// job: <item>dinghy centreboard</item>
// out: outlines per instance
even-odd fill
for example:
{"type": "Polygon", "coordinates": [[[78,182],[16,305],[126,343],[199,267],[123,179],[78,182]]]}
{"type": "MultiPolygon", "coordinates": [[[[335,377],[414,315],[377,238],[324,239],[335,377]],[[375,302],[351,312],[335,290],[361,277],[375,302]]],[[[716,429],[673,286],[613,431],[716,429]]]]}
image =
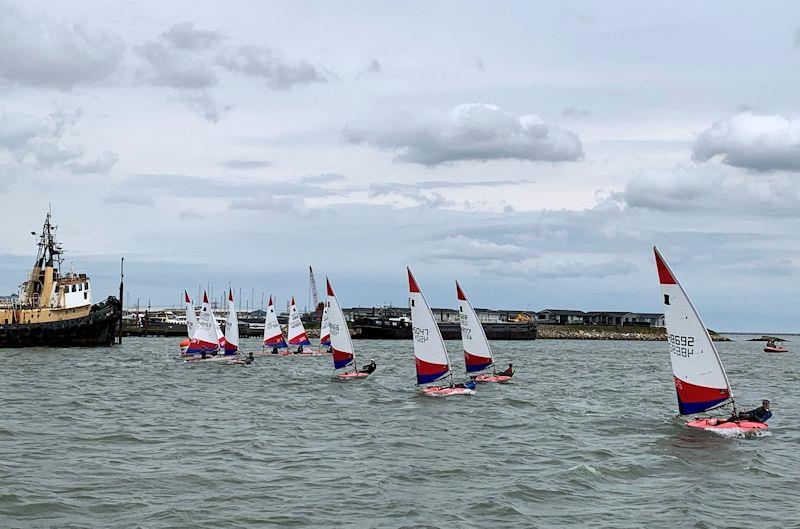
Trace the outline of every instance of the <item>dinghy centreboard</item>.
{"type": "Polygon", "coordinates": [[[412,336],[418,387],[428,396],[474,395],[474,382],[470,382],[464,385],[453,385],[450,360],[438,325],[428,304],[422,292],[409,267],[407,267],[409,290],[409,302],[412,326],[412,336]],[[447,385],[428,385],[450,377],[447,385]]]}
{"type": "Polygon", "coordinates": [[[506,383],[511,380],[511,376],[497,374],[493,354],[482,324],[458,281],[456,281],[456,287],[459,306],[459,315],[466,370],[467,374],[476,382],[493,382],[506,383]],[[490,368],[492,369],[492,373],[480,373],[490,368]]]}
{"type": "Polygon", "coordinates": [[[340,304],[333,290],[330,280],[326,277],[327,300],[325,305],[329,319],[330,341],[334,366],[335,370],[350,368],[352,369],[336,373],[337,378],[341,380],[363,379],[368,377],[369,373],[358,371],[355,353],[350,333],[340,304]]]}
{"type": "MultiPolygon", "coordinates": [[[[654,253],[661,290],[668,341],[679,412],[682,416],[698,414],[731,404],[735,406],[729,381],[721,360],[706,327],[685,292],[656,247],[654,253]]],[[[713,418],[696,418],[686,424],[691,427],[708,430],[725,431],[731,433],[745,433],[767,428],[767,424],[748,421],[731,421],[713,418]]]]}

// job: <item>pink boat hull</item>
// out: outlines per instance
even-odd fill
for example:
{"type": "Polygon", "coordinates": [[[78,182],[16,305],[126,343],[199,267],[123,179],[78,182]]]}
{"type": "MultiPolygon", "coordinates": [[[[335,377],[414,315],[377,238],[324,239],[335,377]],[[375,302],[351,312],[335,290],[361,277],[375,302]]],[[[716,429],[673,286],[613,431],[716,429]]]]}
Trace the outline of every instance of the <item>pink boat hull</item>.
{"type": "Polygon", "coordinates": [[[777,353],[781,353],[788,352],[790,351],[786,348],[781,346],[776,346],[778,347],[766,347],[764,348],[764,352],[777,353]]]}
{"type": "Polygon", "coordinates": [[[740,421],[732,422],[726,421],[722,422],[718,419],[696,419],[687,423],[687,426],[703,430],[720,431],[739,431],[744,433],[762,430],[766,430],[768,426],[764,423],[749,421],[740,421]]]}
{"type": "Polygon", "coordinates": [[[472,378],[475,382],[482,383],[489,383],[493,382],[498,383],[507,383],[511,381],[512,377],[504,375],[499,375],[483,374],[472,378]]]}
{"type": "Polygon", "coordinates": [[[433,386],[431,387],[421,388],[424,395],[435,397],[439,397],[461,395],[475,395],[475,390],[467,388],[457,387],[441,387],[433,386]]]}
{"type": "Polygon", "coordinates": [[[343,380],[364,379],[370,375],[368,373],[358,372],[350,372],[346,373],[337,373],[336,376],[339,380],[343,380]]]}

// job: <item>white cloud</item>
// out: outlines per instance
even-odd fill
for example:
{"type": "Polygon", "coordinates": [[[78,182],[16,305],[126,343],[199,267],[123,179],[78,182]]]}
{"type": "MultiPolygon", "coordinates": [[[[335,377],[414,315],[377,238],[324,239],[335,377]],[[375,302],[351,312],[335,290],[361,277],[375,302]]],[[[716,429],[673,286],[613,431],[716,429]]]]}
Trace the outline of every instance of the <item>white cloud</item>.
{"type": "Polygon", "coordinates": [[[474,160],[481,161],[508,159],[557,162],[578,160],[583,157],[583,148],[577,134],[553,125],[548,125],[535,115],[511,116],[493,105],[479,103],[459,105],[446,116],[426,125],[409,126],[395,125],[379,130],[365,130],[347,129],[344,133],[344,140],[353,144],[365,144],[384,150],[398,152],[395,161],[414,163],[431,166],[453,162],[474,160]]]}
{"type": "Polygon", "coordinates": [[[746,112],[716,122],[698,135],[693,148],[693,158],[698,161],[705,162],[719,156],[722,162],[728,165],[759,171],[784,170],[795,171],[800,170],[800,120],[787,118],[780,115],[765,115],[746,112]]]}

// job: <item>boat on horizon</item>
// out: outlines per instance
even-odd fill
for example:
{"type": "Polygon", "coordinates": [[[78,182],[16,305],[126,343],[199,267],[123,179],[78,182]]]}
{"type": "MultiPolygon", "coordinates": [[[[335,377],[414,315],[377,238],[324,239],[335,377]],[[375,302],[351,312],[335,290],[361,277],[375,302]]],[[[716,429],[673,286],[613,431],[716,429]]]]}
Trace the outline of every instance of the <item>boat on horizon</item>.
{"type": "Polygon", "coordinates": [[[77,347],[108,346],[113,345],[122,310],[121,303],[116,297],[110,296],[102,302],[93,305],[91,283],[88,274],[62,270],[64,249],[56,239],[57,226],[51,223],[51,212],[47,212],[41,233],[38,237],[38,250],[36,259],[28,277],[20,287],[18,295],[0,303],[0,348],[45,347],[77,347]]]}

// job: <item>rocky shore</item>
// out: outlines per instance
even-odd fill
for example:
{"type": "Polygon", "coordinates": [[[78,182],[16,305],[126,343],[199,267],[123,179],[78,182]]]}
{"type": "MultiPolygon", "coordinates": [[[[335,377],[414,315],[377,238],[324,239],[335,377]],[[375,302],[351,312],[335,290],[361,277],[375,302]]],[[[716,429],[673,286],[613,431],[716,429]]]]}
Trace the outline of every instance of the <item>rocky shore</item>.
{"type": "MultiPolygon", "coordinates": [[[[667,341],[666,328],[660,328],[625,326],[598,326],[575,325],[555,325],[539,324],[538,329],[538,339],[568,339],[591,340],[628,340],[651,341],[667,341]]],[[[730,339],[713,331],[708,331],[714,341],[730,341],[730,339]]]]}

